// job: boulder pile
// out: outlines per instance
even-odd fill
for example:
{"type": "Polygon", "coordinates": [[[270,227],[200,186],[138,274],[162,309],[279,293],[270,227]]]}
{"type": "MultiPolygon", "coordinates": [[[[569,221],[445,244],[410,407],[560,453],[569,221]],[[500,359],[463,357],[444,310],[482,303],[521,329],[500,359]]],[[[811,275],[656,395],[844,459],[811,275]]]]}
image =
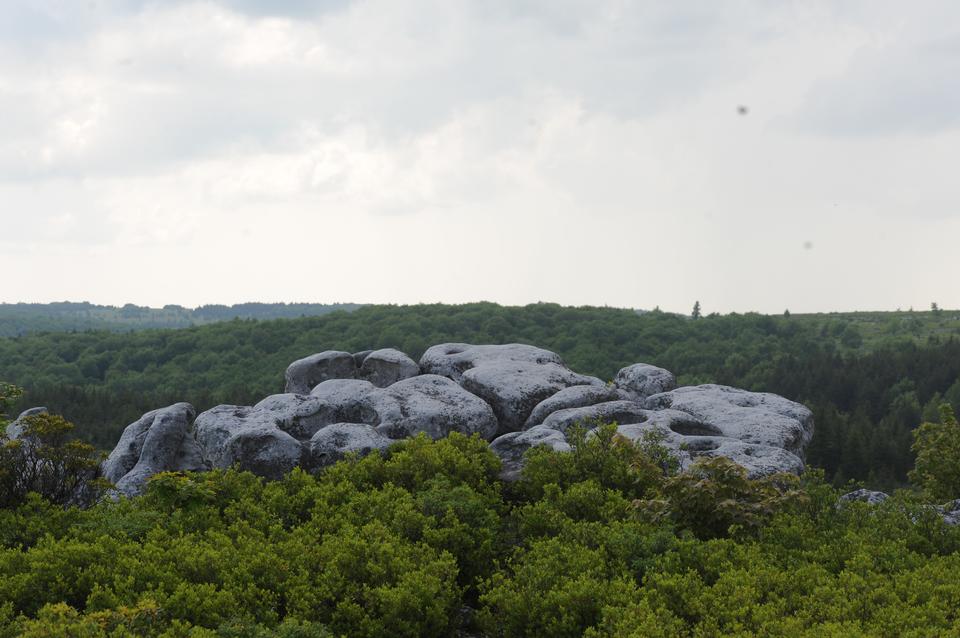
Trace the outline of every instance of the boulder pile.
{"type": "Polygon", "coordinates": [[[125,495],[141,493],[147,478],[160,471],[238,467],[268,478],[278,478],[298,466],[312,470],[335,462],[349,452],[364,454],[385,449],[395,441],[423,433],[435,440],[455,431],[484,438],[503,463],[502,478],[509,480],[518,477],[526,450],[541,444],[562,452],[570,449],[567,434],[574,425],[590,428],[616,421],[619,434],[634,441],[653,433],[678,455],[683,467],[699,456],[725,456],[744,466],[751,476],[803,471],[803,453],[813,434],[812,414],[806,407],[776,395],[751,392],[714,384],[677,388],[673,373],[641,362],[622,369],[610,383],[571,371],[556,353],[526,344],[480,345],[450,343],[430,347],[417,362],[394,348],[360,352],[325,351],[296,361],[287,367],[285,393],[269,396],[253,406],[220,405],[197,415],[190,404],[180,403],[151,412],[126,428],[117,445],[102,466],[103,474],[125,495]]]}

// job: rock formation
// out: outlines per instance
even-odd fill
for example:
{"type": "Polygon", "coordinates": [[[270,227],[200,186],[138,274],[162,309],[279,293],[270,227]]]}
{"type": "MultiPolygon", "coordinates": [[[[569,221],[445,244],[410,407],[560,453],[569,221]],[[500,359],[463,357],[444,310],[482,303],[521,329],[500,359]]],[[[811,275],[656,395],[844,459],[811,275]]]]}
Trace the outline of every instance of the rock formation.
{"type": "Polygon", "coordinates": [[[653,433],[687,465],[699,456],[726,456],[745,466],[751,476],[803,469],[803,452],[813,433],[813,417],[806,407],[778,396],[715,385],[676,388],[674,374],[643,362],[623,368],[610,383],[571,371],[557,354],[525,344],[479,345],[452,343],[430,347],[418,363],[393,348],[355,353],[328,350],[293,362],[286,371],[286,393],[267,397],[253,406],[220,405],[195,416],[192,405],[181,403],[148,413],[126,428],[113,454],[103,463],[103,474],[125,494],[137,494],[151,474],[166,470],[200,470],[235,466],[274,479],[299,466],[312,470],[334,462],[350,452],[365,454],[383,450],[395,441],[422,433],[436,440],[454,431],[483,437],[503,463],[502,477],[511,481],[520,474],[524,452],[537,444],[568,452],[567,433],[575,426],[591,429],[602,423],[617,422],[619,435],[637,441],[653,433]]]}

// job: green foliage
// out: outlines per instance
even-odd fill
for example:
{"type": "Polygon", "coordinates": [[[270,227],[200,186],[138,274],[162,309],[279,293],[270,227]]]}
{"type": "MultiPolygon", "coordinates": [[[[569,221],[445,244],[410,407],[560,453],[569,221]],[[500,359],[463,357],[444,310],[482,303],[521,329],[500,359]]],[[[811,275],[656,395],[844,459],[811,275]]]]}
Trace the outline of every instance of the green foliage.
{"type": "Polygon", "coordinates": [[[664,473],[639,445],[627,450],[606,430],[579,439],[580,460],[558,471],[547,456],[562,464],[576,455],[533,450],[526,490],[510,491],[497,481],[498,464],[483,443],[465,435],[435,442],[417,438],[380,455],[344,460],[315,477],[298,469],[275,483],[232,470],[194,474],[168,473],[155,476],[142,497],[100,502],[87,509],[58,506],[33,493],[16,507],[0,511],[0,636],[287,637],[372,636],[721,636],[951,635],[960,624],[960,530],[944,524],[935,510],[915,494],[899,493],[878,507],[856,502],[836,507],[837,492],[816,473],[781,484],[750,480],[721,463],[708,463],[688,480],[664,473]],[[640,490],[630,476],[639,467],[645,494],[668,501],[669,516],[646,518],[633,504],[640,490]],[[615,460],[605,465],[594,454],[602,449],[615,460]]]}
{"type": "Polygon", "coordinates": [[[659,479],[662,473],[661,464],[666,463],[665,454],[653,444],[647,444],[650,451],[657,449],[655,458],[645,452],[644,448],[618,435],[616,424],[602,424],[591,431],[581,426],[574,426],[566,435],[573,451],[568,454],[557,453],[543,446],[535,447],[527,452],[525,465],[517,490],[529,499],[541,498],[547,485],[554,484],[563,488],[590,479],[597,481],[602,487],[619,490],[636,498],[642,497],[659,479]]]}
{"type": "Polygon", "coordinates": [[[916,455],[916,466],[910,473],[910,479],[934,498],[945,501],[960,497],[960,426],[950,405],[944,403],[940,408],[940,423],[924,423],[914,431],[914,441],[912,449],[916,455]]]}
{"type": "Polygon", "coordinates": [[[701,539],[723,537],[733,533],[755,534],[777,511],[803,500],[804,495],[796,489],[798,477],[784,474],[753,480],[747,478],[747,472],[743,467],[724,457],[701,457],[686,472],[666,479],[660,487],[660,498],[636,501],[637,507],[653,521],[668,520],[681,529],[688,529],[701,539]]]}
{"type": "Polygon", "coordinates": [[[68,438],[74,426],[60,416],[44,413],[24,417],[18,422],[21,430],[16,438],[10,439],[5,432],[0,434],[0,507],[10,507],[22,503],[30,492],[34,492],[55,503],[82,502],[96,497],[98,491],[105,486],[94,480],[99,462],[99,457],[92,445],[68,438]]]}

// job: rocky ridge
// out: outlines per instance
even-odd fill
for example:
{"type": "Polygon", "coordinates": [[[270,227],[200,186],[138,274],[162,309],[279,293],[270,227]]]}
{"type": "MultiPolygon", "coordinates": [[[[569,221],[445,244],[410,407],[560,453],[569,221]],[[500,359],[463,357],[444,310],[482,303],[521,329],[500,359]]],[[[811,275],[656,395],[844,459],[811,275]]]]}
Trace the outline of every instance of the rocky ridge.
{"type": "Polygon", "coordinates": [[[803,469],[803,453],[813,434],[813,416],[806,407],[776,395],[750,392],[716,384],[677,388],[673,373],[641,362],[622,369],[611,383],[571,371],[557,354],[528,344],[480,345],[449,343],[430,347],[417,362],[395,349],[358,352],[326,351],[295,361],[287,368],[285,393],[268,396],[254,406],[219,405],[198,415],[188,403],[180,403],[147,413],[125,429],[118,444],[101,467],[104,475],[125,495],[141,493],[147,478],[160,471],[203,470],[235,466],[274,479],[299,466],[311,470],[331,464],[349,452],[365,454],[384,449],[396,441],[422,433],[436,440],[454,431],[483,437],[503,463],[502,477],[510,481],[519,475],[525,451],[539,444],[568,452],[567,434],[575,424],[591,429],[604,422],[617,422],[619,434],[634,441],[654,433],[678,455],[683,467],[699,456],[725,456],[744,466],[752,477],[803,469]]]}

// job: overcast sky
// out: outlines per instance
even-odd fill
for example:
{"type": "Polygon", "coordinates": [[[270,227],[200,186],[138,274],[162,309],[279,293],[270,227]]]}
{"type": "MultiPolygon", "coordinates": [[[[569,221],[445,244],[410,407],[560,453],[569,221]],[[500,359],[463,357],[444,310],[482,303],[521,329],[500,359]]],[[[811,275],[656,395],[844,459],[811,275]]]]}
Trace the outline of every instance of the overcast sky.
{"type": "Polygon", "coordinates": [[[271,1],[3,0],[0,14],[0,301],[88,300],[96,303],[153,305],[283,301],[564,303],[689,310],[697,299],[705,311],[810,311],[960,307],[960,2],[939,2],[705,2],[293,0],[271,1]]]}

